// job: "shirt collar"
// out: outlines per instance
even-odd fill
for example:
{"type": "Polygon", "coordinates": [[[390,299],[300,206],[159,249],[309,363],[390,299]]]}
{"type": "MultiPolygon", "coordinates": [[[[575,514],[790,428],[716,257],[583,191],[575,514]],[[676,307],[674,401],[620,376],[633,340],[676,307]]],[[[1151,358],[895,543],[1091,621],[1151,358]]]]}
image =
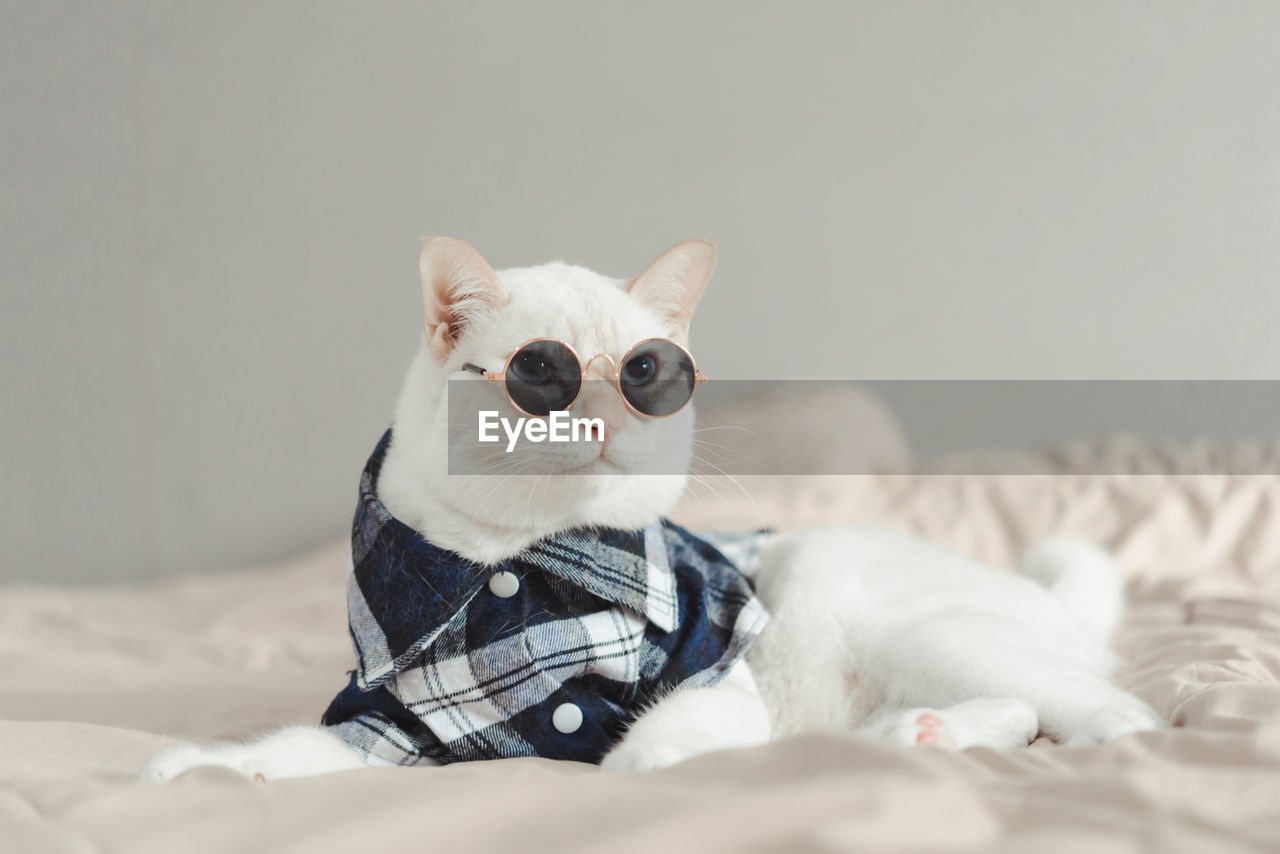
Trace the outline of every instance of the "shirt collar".
{"type": "MultiPolygon", "coordinates": [[[[669,563],[666,525],[656,523],[638,531],[611,529],[576,529],[557,534],[533,544],[501,566],[517,573],[538,568],[561,578],[602,599],[634,611],[663,632],[671,632],[679,622],[676,577],[669,563]]],[[[377,481],[393,433],[388,429],[379,442],[361,478],[361,499],[353,534],[353,558],[358,564],[362,555],[372,551],[375,565],[382,553],[391,552],[399,563],[407,559],[430,570],[433,597],[459,608],[476,593],[488,573],[457,553],[440,549],[394,517],[377,496],[377,481]],[[439,582],[457,581],[458,590],[439,591],[439,582]],[[388,539],[400,542],[403,547],[392,551],[388,539]]],[[[382,588],[388,595],[397,596],[391,584],[382,588]]]]}
{"type": "Polygon", "coordinates": [[[679,622],[676,577],[669,564],[663,525],[655,524],[640,531],[602,530],[579,530],[564,532],[534,544],[511,560],[513,568],[535,567],[560,577],[598,597],[635,611],[664,632],[671,632],[679,622]]]}

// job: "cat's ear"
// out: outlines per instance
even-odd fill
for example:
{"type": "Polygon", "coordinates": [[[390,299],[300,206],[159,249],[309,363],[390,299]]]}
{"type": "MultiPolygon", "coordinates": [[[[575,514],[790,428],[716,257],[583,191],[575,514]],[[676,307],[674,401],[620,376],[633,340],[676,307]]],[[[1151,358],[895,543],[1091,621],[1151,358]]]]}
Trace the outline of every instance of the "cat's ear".
{"type": "Polygon", "coordinates": [[[449,355],[467,325],[483,314],[490,312],[506,303],[509,297],[490,266],[475,249],[463,241],[447,237],[424,238],[420,258],[420,273],[426,335],[433,354],[442,361],[449,355]]]}
{"type": "Polygon", "coordinates": [[[673,336],[680,342],[687,341],[690,320],[715,267],[717,252],[716,242],[708,239],[691,239],[675,245],[656,259],[643,274],[630,282],[627,288],[629,294],[639,302],[657,312],[669,322],[673,336]]]}

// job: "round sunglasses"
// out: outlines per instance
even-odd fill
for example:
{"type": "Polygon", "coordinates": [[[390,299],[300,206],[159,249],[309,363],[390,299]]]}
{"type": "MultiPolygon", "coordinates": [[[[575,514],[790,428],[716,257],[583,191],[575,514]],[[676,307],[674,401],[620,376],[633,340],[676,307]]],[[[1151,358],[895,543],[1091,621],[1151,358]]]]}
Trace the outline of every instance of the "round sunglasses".
{"type": "Polygon", "coordinates": [[[691,399],[696,386],[708,378],[697,371],[692,355],[682,346],[668,339],[656,338],[641,341],[629,350],[618,364],[608,354],[597,354],[583,364],[574,348],[562,341],[553,339],[534,339],[524,344],[509,356],[501,373],[492,373],[473,363],[464,363],[461,369],[477,373],[491,381],[503,381],[506,393],[513,407],[527,415],[543,417],[554,411],[567,411],[579,397],[591,363],[600,358],[606,359],[612,370],[611,378],[628,408],[638,415],[657,418],[673,415],[685,407],[691,399]]]}

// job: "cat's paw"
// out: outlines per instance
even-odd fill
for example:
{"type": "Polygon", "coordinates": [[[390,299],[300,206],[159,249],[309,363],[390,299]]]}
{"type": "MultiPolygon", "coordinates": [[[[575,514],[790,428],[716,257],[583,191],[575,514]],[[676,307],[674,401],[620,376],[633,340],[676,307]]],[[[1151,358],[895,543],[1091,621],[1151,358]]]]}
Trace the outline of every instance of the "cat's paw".
{"type": "Polygon", "coordinates": [[[1034,708],[1022,700],[999,698],[982,698],[942,709],[922,708],[895,711],[882,715],[862,729],[865,734],[898,744],[932,746],[955,749],[979,746],[1001,749],[1024,747],[1034,739],[1038,729],[1038,720],[1034,708]]]}
{"type": "Polygon", "coordinates": [[[1133,733],[1167,728],[1168,724],[1163,718],[1145,703],[1134,697],[1127,695],[1122,699],[1097,709],[1086,716],[1074,727],[1064,742],[1068,744],[1099,744],[1133,733]]]}
{"type": "Polygon", "coordinates": [[[604,757],[600,767],[604,772],[635,772],[653,770],[670,766],[715,748],[714,739],[694,728],[672,731],[658,732],[633,730],[604,757]]]}
{"type": "Polygon", "coordinates": [[[600,766],[602,771],[610,773],[624,773],[654,770],[676,764],[695,754],[674,745],[647,745],[621,744],[606,755],[600,766]]]}
{"type": "Polygon", "coordinates": [[[247,777],[252,777],[253,773],[229,761],[222,749],[201,747],[193,744],[183,744],[159,753],[150,760],[139,775],[139,780],[144,783],[163,784],[194,768],[214,765],[230,768],[247,777]]]}
{"type": "Polygon", "coordinates": [[[208,747],[185,744],[160,753],[151,760],[141,774],[143,782],[164,783],[193,768],[206,766],[224,767],[258,782],[313,775],[365,767],[364,759],[344,742],[322,727],[294,726],[282,729],[254,742],[208,747]]]}
{"type": "Polygon", "coordinates": [[[882,715],[861,730],[864,734],[883,740],[902,745],[929,745],[953,749],[958,746],[951,729],[945,721],[940,710],[925,708],[915,708],[882,715]]]}

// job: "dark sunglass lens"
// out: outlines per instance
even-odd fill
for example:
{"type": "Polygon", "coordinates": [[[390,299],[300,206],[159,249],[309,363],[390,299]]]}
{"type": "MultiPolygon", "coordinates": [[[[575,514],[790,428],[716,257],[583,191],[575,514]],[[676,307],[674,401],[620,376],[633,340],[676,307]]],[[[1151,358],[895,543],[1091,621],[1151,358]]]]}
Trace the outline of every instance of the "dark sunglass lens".
{"type": "Polygon", "coordinates": [[[638,412],[657,417],[669,415],[679,410],[688,402],[694,391],[696,381],[694,363],[685,351],[673,342],[662,340],[655,340],[640,344],[627,354],[620,370],[621,391],[628,401],[638,412]]]}
{"type": "Polygon", "coordinates": [[[567,346],[557,341],[541,340],[524,345],[512,358],[506,372],[506,388],[512,400],[520,409],[532,415],[543,416],[555,411],[567,409],[577,397],[581,384],[581,368],[577,358],[567,346]]]}

